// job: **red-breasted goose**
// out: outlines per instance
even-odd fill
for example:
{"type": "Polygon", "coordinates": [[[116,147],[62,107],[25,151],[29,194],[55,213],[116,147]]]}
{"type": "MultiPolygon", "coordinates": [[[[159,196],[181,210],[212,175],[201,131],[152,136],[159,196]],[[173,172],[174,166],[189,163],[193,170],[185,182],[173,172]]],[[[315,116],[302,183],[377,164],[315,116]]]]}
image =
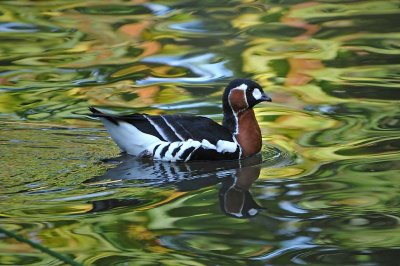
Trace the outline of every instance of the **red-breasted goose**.
{"type": "Polygon", "coordinates": [[[240,159],[259,153],[262,145],[261,132],[252,108],[258,103],[272,100],[263,91],[259,84],[249,79],[236,79],[229,83],[225,90],[222,98],[224,115],[222,125],[206,117],[183,115],[162,115],[156,116],[144,114],[116,115],[103,113],[93,107],[89,108],[91,112],[90,116],[100,118],[113,139],[123,152],[140,157],[150,157],[154,159],[168,161],[215,160],[225,160],[240,159]]]}

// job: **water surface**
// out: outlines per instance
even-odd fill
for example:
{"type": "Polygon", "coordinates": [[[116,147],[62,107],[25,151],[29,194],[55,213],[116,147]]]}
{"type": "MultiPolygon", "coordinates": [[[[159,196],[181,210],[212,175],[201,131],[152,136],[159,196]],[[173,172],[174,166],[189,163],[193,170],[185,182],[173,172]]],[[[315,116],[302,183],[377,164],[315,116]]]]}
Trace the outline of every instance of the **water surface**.
{"type": "Polygon", "coordinates": [[[400,1],[151,1],[24,1],[2,1],[0,8],[0,217],[0,264],[7,265],[272,265],[397,265],[400,258],[400,162],[400,95],[399,91],[400,41],[400,1]],[[86,116],[88,105],[119,113],[140,112],[159,114],[189,113],[222,120],[220,100],[224,86],[234,77],[247,77],[257,80],[273,99],[273,103],[259,105],[254,109],[262,130],[264,145],[260,156],[242,163],[218,163],[172,164],[139,160],[122,156],[100,123],[86,116]]]}

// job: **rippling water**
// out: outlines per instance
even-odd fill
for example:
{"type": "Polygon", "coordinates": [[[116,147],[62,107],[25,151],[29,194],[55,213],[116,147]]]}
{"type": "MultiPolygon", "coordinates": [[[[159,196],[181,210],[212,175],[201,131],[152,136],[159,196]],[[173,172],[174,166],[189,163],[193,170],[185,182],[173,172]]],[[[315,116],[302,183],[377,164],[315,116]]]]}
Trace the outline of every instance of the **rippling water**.
{"type": "Polygon", "coordinates": [[[7,265],[284,265],[397,265],[400,258],[400,151],[400,84],[400,1],[336,1],[332,0],[304,1],[80,1],[23,1],[2,1],[0,8],[0,183],[0,265],[7,265]],[[273,103],[257,106],[255,111],[263,133],[264,146],[261,155],[241,163],[218,163],[172,164],[139,160],[120,155],[100,123],[87,117],[87,106],[92,105],[120,113],[143,112],[154,114],[188,113],[208,116],[218,121],[222,119],[220,100],[224,85],[234,77],[249,77],[258,81],[273,98],[273,103]]]}

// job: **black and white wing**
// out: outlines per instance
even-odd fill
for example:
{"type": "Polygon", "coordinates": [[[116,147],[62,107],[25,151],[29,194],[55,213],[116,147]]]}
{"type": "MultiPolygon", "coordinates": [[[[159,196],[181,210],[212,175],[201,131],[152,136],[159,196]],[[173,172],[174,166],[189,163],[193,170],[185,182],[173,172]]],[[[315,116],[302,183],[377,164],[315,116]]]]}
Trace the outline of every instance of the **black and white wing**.
{"type": "Polygon", "coordinates": [[[227,129],[209,118],[197,116],[175,115],[165,115],[155,116],[144,114],[136,114],[120,116],[102,113],[91,107],[92,116],[102,118],[105,125],[111,136],[121,149],[133,155],[144,155],[151,156],[157,159],[172,161],[205,160],[228,160],[241,158],[241,150],[234,137],[227,129]]]}

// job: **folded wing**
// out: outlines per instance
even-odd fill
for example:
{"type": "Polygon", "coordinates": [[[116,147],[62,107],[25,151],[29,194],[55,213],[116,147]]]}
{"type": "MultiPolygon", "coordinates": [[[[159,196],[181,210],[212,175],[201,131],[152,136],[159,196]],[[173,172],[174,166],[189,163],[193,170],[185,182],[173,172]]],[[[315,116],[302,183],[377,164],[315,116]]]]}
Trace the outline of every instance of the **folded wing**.
{"type": "Polygon", "coordinates": [[[141,143],[141,139],[147,143],[155,137],[160,140],[158,143],[153,141],[152,145],[148,144],[143,146],[143,151],[147,149],[151,156],[157,159],[173,161],[202,160],[212,160],[235,159],[240,158],[241,152],[240,148],[235,139],[228,129],[222,126],[209,118],[197,116],[177,115],[165,115],[155,116],[144,114],[134,114],[121,116],[103,113],[94,108],[90,108],[92,117],[101,117],[112,137],[123,150],[134,155],[139,155],[139,150],[134,152],[129,152],[127,146],[133,144],[121,144],[124,140],[130,143],[141,143]],[[127,136],[127,130],[131,124],[135,129],[144,134],[138,134],[136,130],[131,130],[130,137],[127,136]],[[123,134],[123,138],[112,135],[123,134]],[[134,141],[127,141],[128,137],[136,140],[134,141]],[[124,132],[117,133],[123,129],[124,127],[124,132]]]}

